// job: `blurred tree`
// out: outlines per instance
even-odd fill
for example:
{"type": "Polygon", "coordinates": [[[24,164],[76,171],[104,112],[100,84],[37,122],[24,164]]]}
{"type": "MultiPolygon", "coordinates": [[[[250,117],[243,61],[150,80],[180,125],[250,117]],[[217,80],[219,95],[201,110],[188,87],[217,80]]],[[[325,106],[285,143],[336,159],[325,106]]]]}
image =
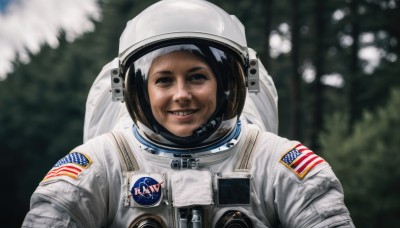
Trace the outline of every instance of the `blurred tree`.
{"type": "MultiPolygon", "coordinates": [[[[360,86],[357,103],[359,110],[365,109],[372,110],[378,105],[387,100],[389,96],[390,88],[395,87],[400,85],[400,77],[397,76],[400,74],[400,66],[398,63],[398,59],[400,55],[400,47],[399,43],[400,39],[400,28],[398,25],[398,21],[400,21],[400,5],[399,1],[383,0],[371,0],[369,1],[365,1],[361,8],[363,24],[360,24],[364,35],[371,34],[373,35],[373,40],[364,44],[364,46],[375,47],[379,49],[379,65],[375,71],[361,78],[359,84],[360,86]]],[[[361,65],[362,69],[366,67],[366,62],[362,60],[361,65]]]]}
{"type": "MultiPolygon", "coordinates": [[[[278,109],[279,111],[279,133],[280,135],[293,138],[292,135],[295,130],[292,130],[292,120],[294,117],[292,114],[291,99],[293,98],[292,89],[297,89],[298,93],[302,90],[293,87],[293,60],[288,52],[293,47],[286,42],[286,41],[290,40],[291,36],[290,26],[292,21],[292,2],[285,0],[283,1],[273,1],[269,10],[264,5],[263,17],[270,17],[270,32],[269,36],[273,41],[269,40],[268,42],[270,46],[269,50],[268,71],[273,78],[278,91],[279,101],[278,109]],[[276,47],[278,43],[280,47],[276,47]],[[271,15],[266,15],[268,13],[271,15]]],[[[253,26],[250,24],[244,24],[248,27],[253,26]]],[[[255,38],[260,40],[261,33],[260,36],[255,38]]],[[[302,21],[302,18],[296,18],[302,21]]],[[[260,59],[264,61],[265,57],[260,59]]],[[[300,7],[304,6],[300,3],[300,7]]],[[[302,22],[298,23],[302,26],[302,22]]],[[[260,30],[260,28],[252,28],[256,29],[260,30]]],[[[262,36],[263,40],[266,36],[262,36]]]]}
{"type": "Polygon", "coordinates": [[[400,170],[398,166],[400,159],[398,155],[400,146],[400,117],[398,114],[398,108],[400,105],[400,88],[392,90],[391,97],[385,106],[380,108],[375,112],[364,112],[363,118],[354,125],[354,129],[351,133],[348,127],[348,123],[349,114],[338,112],[330,117],[326,129],[326,133],[321,135],[321,144],[326,158],[343,184],[347,204],[357,227],[396,227],[400,221],[398,215],[400,212],[400,196],[397,189],[400,188],[400,170]]]}
{"type": "Polygon", "coordinates": [[[292,48],[291,52],[292,72],[290,83],[290,91],[291,123],[291,138],[297,139],[302,141],[300,132],[301,114],[301,81],[300,62],[299,51],[301,43],[300,38],[300,10],[299,1],[293,0],[290,2],[292,3],[291,22],[291,36],[292,48]]]}
{"type": "Polygon", "coordinates": [[[269,42],[271,36],[270,36],[272,28],[273,11],[273,7],[274,1],[272,0],[263,0],[264,7],[263,8],[263,15],[260,15],[264,18],[265,28],[264,37],[264,41],[262,55],[260,55],[260,58],[264,65],[265,65],[266,69],[270,70],[272,66],[271,65],[270,47],[269,42]]]}
{"type": "Polygon", "coordinates": [[[317,139],[319,132],[322,128],[323,124],[323,97],[324,87],[321,79],[325,69],[324,65],[325,61],[325,54],[327,47],[325,40],[325,34],[326,26],[329,22],[326,17],[328,16],[326,9],[326,2],[317,0],[315,2],[315,10],[314,14],[315,20],[314,24],[315,26],[315,43],[314,52],[315,74],[315,78],[312,84],[313,89],[312,92],[312,97],[310,100],[311,106],[311,110],[312,122],[310,128],[310,145],[314,150],[318,151],[319,147],[317,139]]]}
{"type": "Polygon", "coordinates": [[[360,27],[359,23],[360,19],[359,14],[360,0],[352,0],[350,3],[350,18],[351,36],[353,43],[351,46],[350,62],[348,77],[346,81],[348,94],[347,96],[349,101],[348,105],[349,109],[349,125],[351,126],[361,113],[361,111],[357,103],[359,91],[359,83],[361,74],[360,69],[359,62],[360,62],[358,54],[360,49],[360,42],[359,38],[360,36],[360,27]]]}
{"type": "MultiPolygon", "coordinates": [[[[400,38],[400,30],[398,26],[394,26],[400,18],[400,7],[398,1],[386,0],[377,1],[375,0],[354,0],[344,3],[338,3],[336,11],[333,12],[341,17],[335,19],[332,28],[329,32],[331,36],[336,36],[337,40],[336,45],[329,49],[327,52],[336,53],[327,60],[327,69],[326,73],[335,72],[343,76],[344,80],[344,89],[330,89],[330,96],[335,97],[335,100],[329,100],[329,109],[324,111],[327,113],[340,107],[350,113],[349,119],[350,123],[349,128],[353,127],[351,123],[360,119],[363,110],[372,110],[388,99],[390,90],[386,89],[400,85],[399,78],[393,76],[399,73],[400,67],[395,63],[400,53],[398,42],[400,38]],[[361,51],[365,48],[376,48],[377,52],[374,57],[379,64],[375,70],[368,69],[368,61],[361,59],[361,51]]],[[[369,52],[369,57],[374,54],[369,52]]]]}

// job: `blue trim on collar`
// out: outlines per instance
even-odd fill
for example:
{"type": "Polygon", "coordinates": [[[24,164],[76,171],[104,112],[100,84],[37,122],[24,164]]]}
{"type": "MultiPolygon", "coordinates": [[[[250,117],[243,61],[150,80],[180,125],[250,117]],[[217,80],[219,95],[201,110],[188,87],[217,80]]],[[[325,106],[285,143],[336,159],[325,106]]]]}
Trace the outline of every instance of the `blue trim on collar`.
{"type": "Polygon", "coordinates": [[[140,135],[136,126],[135,124],[133,127],[133,133],[136,139],[142,144],[146,147],[148,147],[148,149],[156,154],[162,153],[177,154],[190,154],[207,151],[213,150],[220,147],[225,145],[233,139],[237,139],[239,136],[241,132],[241,124],[240,120],[239,120],[236,125],[235,129],[227,136],[216,142],[214,144],[198,148],[190,149],[175,148],[163,147],[154,143],[140,135]]]}

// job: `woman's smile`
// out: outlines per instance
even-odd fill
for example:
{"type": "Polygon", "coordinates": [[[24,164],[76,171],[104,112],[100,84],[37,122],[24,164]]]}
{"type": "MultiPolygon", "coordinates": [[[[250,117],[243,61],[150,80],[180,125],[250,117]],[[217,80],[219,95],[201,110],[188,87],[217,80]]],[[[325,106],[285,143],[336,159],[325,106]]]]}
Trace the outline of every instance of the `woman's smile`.
{"type": "Polygon", "coordinates": [[[193,114],[197,112],[198,110],[198,109],[196,110],[190,110],[174,111],[169,111],[171,114],[179,116],[188,116],[193,114]]]}

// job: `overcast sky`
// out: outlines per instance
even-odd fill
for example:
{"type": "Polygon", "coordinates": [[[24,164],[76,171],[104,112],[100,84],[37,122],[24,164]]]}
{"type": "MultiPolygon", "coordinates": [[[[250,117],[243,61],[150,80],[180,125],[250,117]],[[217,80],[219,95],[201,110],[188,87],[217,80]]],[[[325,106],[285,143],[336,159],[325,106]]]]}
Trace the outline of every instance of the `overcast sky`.
{"type": "Polygon", "coordinates": [[[24,63],[29,62],[28,52],[36,54],[40,51],[40,47],[46,43],[55,48],[59,45],[58,37],[61,30],[65,31],[67,40],[72,42],[74,39],[86,32],[94,30],[94,24],[92,20],[101,20],[101,10],[96,0],[67,0],[63,1],[57,0],[0,0],[0,79],[4,79],[8,73],[13,72],[12,61],[17,59],[24,63]]]}

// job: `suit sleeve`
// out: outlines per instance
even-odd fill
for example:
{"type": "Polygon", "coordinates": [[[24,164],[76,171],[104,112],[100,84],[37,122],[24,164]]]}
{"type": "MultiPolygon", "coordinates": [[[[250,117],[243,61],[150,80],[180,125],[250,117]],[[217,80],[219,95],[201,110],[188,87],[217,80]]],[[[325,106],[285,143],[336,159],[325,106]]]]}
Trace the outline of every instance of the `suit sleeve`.
{"type": "Polygon", "coordinates": [[[31,200],[31,207],[24,220],[23,227],[41,227],[45,226],[52,227],[99,227],[103,226],[107,217],[107,192],[104,187],[105,178],[99,161],[87,147],[81,146],[60,160],[49,172],[32,195],[31,200]],[[81,172],[72,168],[80,167],[75,163],[80,159],[84,159],[87,158],[90,163],[80,163],[81,172]]]}
{"type": "Polygon", "coordinates": [[[289,165],[282,161],[286,154],[284,153],[276,164],[274,183],[275,204],[277,213],[281,224],[285,227],[304,228],[341,227],[346,228],[354,227],[349,212],[344,203],[344,193],[340,182],[333,172],[328,163],[318,156],[314,154],[321,162],[317,165],[313,166],[303,160],[304,168],[307,171],[302,171],[301,164],[293,164],[297,161],[287,161],[289,165]]]}
{"type": "Polygon", "coordinates": [[[63,208],[57,208],[57,204],[53,204],[47,200],[42,200],[36,199],[31,201],[35,204],[30,208],[32,208],[28,213],[25,218],[23,222],[22,227],[26,228],[31,227],[41,227],[45,226],[58,227],[66,227],[75,228],[79,227],[77,223],[73,220],[69,214],[64,212],[63,208]]]}

